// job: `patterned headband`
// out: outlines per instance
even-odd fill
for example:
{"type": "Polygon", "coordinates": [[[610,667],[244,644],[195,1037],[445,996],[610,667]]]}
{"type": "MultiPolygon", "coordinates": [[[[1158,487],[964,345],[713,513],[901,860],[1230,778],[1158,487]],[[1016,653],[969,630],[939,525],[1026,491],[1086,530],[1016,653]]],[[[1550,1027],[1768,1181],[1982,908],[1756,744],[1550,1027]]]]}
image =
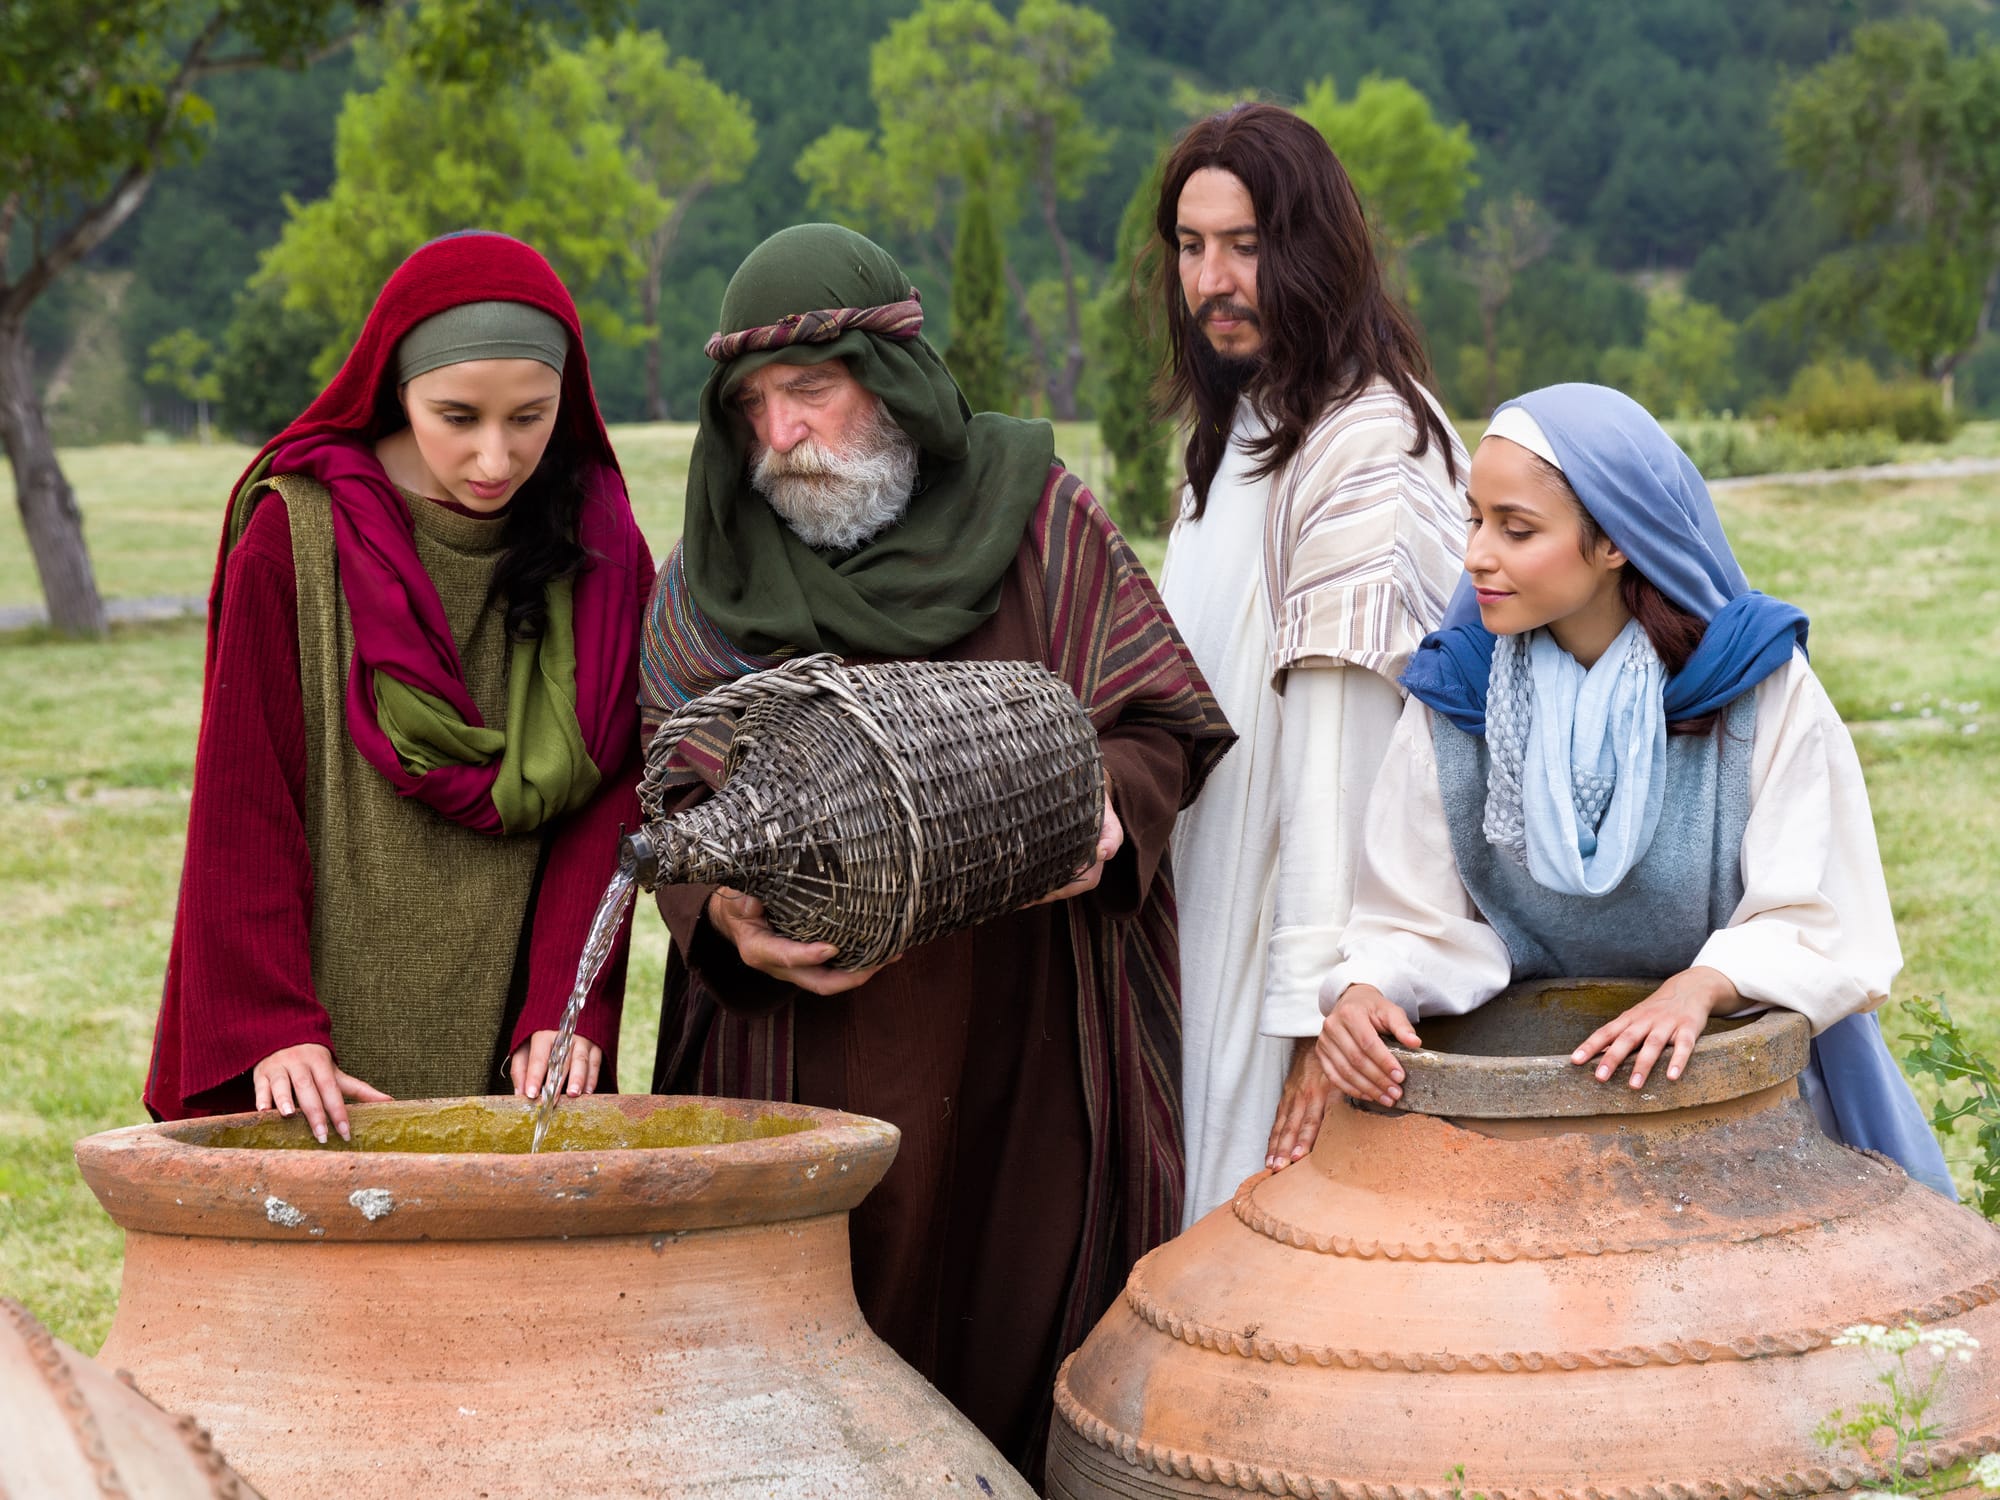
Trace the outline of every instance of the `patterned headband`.
{"type": "Polygon", "coordinates": [[[874,307],[830,309],[789,315],[772,325],[712,335],[705,347],[707,357],[723,363],[743,353],[781,348],[797,344],[828,343],[851,328],[903,342],[920,336],[923,321],[919,292],[912,287],[906,300],[874,307]]]}

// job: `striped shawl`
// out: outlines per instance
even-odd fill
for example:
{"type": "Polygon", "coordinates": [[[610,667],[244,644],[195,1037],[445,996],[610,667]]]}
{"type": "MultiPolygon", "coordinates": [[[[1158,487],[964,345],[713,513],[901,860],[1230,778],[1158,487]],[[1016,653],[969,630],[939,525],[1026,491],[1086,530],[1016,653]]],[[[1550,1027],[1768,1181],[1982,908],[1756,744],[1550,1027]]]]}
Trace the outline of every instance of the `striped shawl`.
{"type": "Polygon", "coordinates": [[[1410,455],[1419,432],[1412,414],[1390,385],[1378,379],[1353,400],[1327,410],[1274,481],[1267,518],[1265,556],[1266,600],[1271,611],[1274,682],[1293,666],[1329,661],[1353,663],[1396,681],[1424,634],[1436,627],[1463,569],[1466,532],[1465,476],[1470,462],[1456,434],[1447,426],[1459,481],[1452,483],[1435,439],[1421,458],[1410,455]]]}

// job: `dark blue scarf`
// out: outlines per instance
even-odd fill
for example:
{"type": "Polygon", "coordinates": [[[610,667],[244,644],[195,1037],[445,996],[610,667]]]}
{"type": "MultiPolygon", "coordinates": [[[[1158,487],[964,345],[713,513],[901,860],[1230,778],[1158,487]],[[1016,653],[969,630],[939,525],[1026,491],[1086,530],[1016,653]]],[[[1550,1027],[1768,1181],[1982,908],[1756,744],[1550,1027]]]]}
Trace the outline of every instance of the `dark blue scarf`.
{"type": "MultiPolygon", "coordinates": [[[[1552,445],[1568,483],[1602,531],[1670,601],[1706,622],[1704,637],[1683,668],[1665,681],[1664,707],[1670,723],[1719,710],[1782,666],[1806,642],[1808,620],[1798,608],[1751,589],[1732,553],[1705,484],[1693,464],[1645,409],[1618,391],[1590,384],[1563,384],[1534,391],[1505,404],[1527,410],[1552,445]]],[[[1462,579],[1439,630],[1425,637],[1400,681],[1413,695],[1468,733],[1482,736],[1494,636],[1481,625],[1469,580],[1462,579]]]]}

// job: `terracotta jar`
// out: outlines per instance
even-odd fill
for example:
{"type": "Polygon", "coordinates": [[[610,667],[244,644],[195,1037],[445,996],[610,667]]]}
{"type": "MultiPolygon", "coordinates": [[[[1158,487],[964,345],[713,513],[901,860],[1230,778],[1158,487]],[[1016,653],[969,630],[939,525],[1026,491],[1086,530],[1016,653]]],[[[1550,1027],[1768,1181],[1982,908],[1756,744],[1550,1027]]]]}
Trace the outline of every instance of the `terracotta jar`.
{"type": "Polygon", "coordinates": [[[0,1496],[37,1500],[102,1500],[113,1495],[135,1500],[258,1500],[257,1493],[229,1467],[207,1433],[190,1417],[175,1417],[151,1402],[126,1379],[117,1378],[49,1333],[20,1303],[0,1298],[0,1432],[0,1496]]]}
{"type": "Polygon", "coordinates": [[[243,1474],[272,1498],[704,1497],[961,1495],[1026,1500],[1033,1492],[964,1418],[865,1327],[851,1287],[846,1217],[889,1167],[899,1134],[881,1121],[791,1105],[603,1095],[563,1103],[543,1153],[527,1155],[532,1107],[520,1100],[449,1100],[354,1107],[354,1144],[316,1145],[301,1119],[245,1115],[105,1132],[77,1144],[83,1176],[127,1236],[121,1300],[101,1359],[131,1370],[150,1395],[207,1423],[243,1474]]]}
{"type": "MultiPolygon", "coordinates": [[[[1584,981],[1526,986],[1461,1020],[1423,1023],[1424,1052],[1404,1055],[1406,1109],[1334,1105],[1309,1159],[1250,1179],[1224,1207],[1137,1264],[1122,1297],[1060,1373],[1047,1480],[1052,1500],[1253,1494],[1361,1500],[1593,1496],[1641,1500],[1816,1494],[1880,1480],[1886,1428],[1867,1452],[1829,1449],[1814,1434],[1830,1413],[1882,1398],[1877,1354],[1831,1341],[1853,1323],[1952,1325],[1980,1338],[1984,1351],[1950,1367],[1933,1411],[1940,1465],[2000,1447],[2000,1231],[1878,1159],[1830,1143],[1818,1129],[1794,1082],[1807,1057],[1807,1023],[1791,1012],[1711,1026],[1680,1082],[1599,1083],[1566,1055],[1589,1031],[1651,988],[1584,981]]],[[[1910,1366],[1924,1380],[1933,1368],[1919,1351],[1910,1366]]]]}

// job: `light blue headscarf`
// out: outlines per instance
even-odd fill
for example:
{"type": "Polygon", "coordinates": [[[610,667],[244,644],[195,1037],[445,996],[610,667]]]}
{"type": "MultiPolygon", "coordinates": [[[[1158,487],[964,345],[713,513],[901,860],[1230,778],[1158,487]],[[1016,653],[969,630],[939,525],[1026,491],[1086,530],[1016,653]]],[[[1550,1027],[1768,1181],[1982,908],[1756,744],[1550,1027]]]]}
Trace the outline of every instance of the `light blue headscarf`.
{"type": "MultiPolygon", "coordinates": [[[[1808,619],[1795,607],[1751,589],[1729,546],[1705,484],[1694,465],[1643,407],[1618,391],[1591,384],[1563,384],[1534,391],[1502,405],[1526,410],[1549,441],[1564,476],[1600,529],[1669,600],[1707,623],[1703,640],[1681,670],[1664,679],[1662,706],[1668,723],[1714,713],[1783,665],[1806,640],[1808,619]]],[[[1440,630],[1425,638],[1401,681],[1411,693],[1472,735],[1486,734],[1486,704],[1495,637],[1481,625],[1469,580],[1461,580],[1440,630]]]]}
{"type": "Polygon", "coordinates": [[[1561,648],[1546,628],[1498,641],[1479,624],[1468,586],[1462,584],[1444,629],[1426,641],[1405,678],[1415,695],[1462,723],[1476,713],[1491,750],[1486,837],[1524,864],[1539,885],[1570,895],[1598,897],[1614,890],[1644,855],[1657,828],[1664,792],[1667,724],[1717,710],[1788,660],[1806,625],[1799,611],[1749,589],[1698,470],[1651,416],[1629,397],[1605,387],[1572,383],[1529,393],[1496,410],[1493,429],[1554,462],[1600,529],[1668,599],[1710,625],[1693,658],[1672,678],[1635,620],[1588,671],[1561,648]],[[1447,668],[1443,683],[1426,679],[1432,666],[1447,668]]]}

